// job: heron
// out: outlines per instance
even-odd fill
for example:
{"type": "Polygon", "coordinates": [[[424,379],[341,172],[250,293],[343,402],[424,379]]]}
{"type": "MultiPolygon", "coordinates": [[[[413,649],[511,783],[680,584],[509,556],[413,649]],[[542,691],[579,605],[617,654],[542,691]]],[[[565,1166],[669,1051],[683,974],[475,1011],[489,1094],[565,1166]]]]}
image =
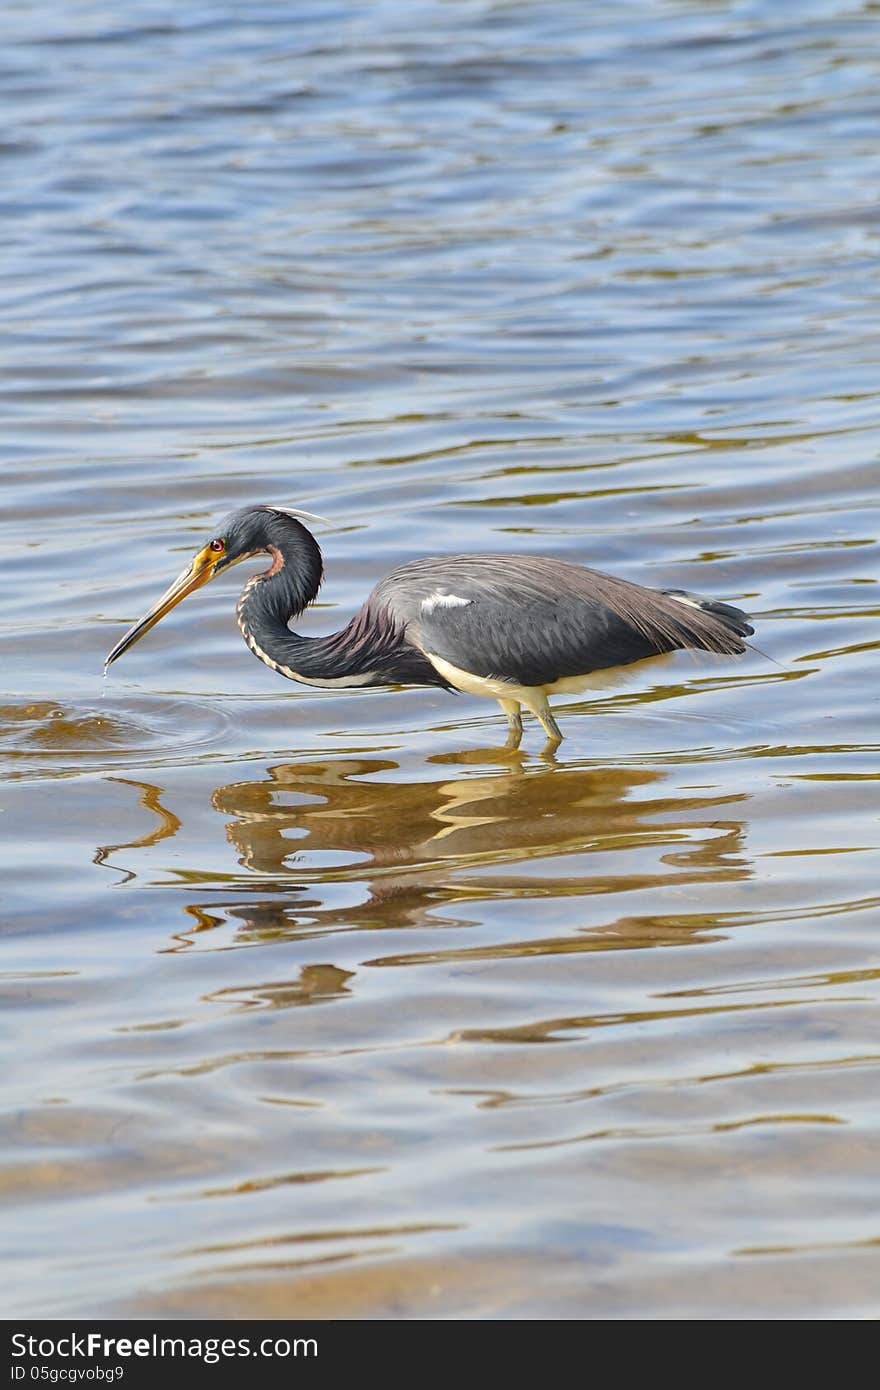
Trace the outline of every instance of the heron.
{"type": "Polygon", "coordinates": [[[247,579],[236,606],[238,626],[250,651],[279,675],[306,685],[331,689],[419,685],[469,693],[497,699],[508,720],[507,748],[516,749],[522,737],[522,710],[530,711],[542,725],[551,749],[563,738],[547,697],[585,690],[610,673],[681,648],[730,655],[742,654],[753,631],[748,615],[736,607],[680,589],[654,589],[561,559],[527,554],[481,553],[425,557],[402,564],[379,581],[355,616],[338,631],[318,638],[297,634],[288,627],[317,597],[324,573],[322,550],[307,524],[325,520],[295,508],[259,504],[232,511],[155,605],[125,633],[106,658],[105,670],[187,596],[235,564],[265,553],[271,565],[247,579]]]}

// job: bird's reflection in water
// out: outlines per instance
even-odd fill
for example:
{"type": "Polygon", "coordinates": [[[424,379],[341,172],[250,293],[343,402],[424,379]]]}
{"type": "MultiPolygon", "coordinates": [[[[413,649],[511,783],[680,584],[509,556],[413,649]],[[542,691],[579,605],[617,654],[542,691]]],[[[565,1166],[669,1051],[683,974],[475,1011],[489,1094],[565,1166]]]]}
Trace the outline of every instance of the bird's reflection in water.
{"type": "MultiPolygon", "coordinates": [[[[482,916],[481,900],[576,898],[746,878],[751,872],[745,850],[743,822],[730,814],[745,795],[718,795],[709,787],[687,791],[665,786],[663,769],[529,764],[514,756],[500,764],[495,753],[493,770],[478,773],[471,755],[456,757],[454,775],[429,776],[446,768],[437,760],[427,763],[419,780],[403,780],[397,762],[377,756],[278,763],[261,778],[222,784],[212,793],[212,804],[226,819],[226,833],[244,873],[221,882],[212,873],[209,898],[185,905],[193,924],[175,937],[181,945],[191,946],[198,935],[225,925],[226,944],[254,944],[283,935],[305,938],[338,932],[472,926],[482,916]]],[[[652,945],[669,933],[633,919],[627,932],[652,945]]],[[[161,813],[160,791],[154,788],[141,802],[161,813]]],[[[614,902],[590,917],[614,920],[614,902]]],[[[166,812],[161,833],[176,833],[166,812]]],[[[621,917],[615,924],[614,942],[620,942],[621,917]]],[[[196,886],[201,875],[190,871],[188,881],[196,886]]]]}
{"type": "Polygon", "coordinates": [[[309,964],[301,968],[297,979],[277,981],[218,989],[203,996],[207,1001],[231,1005],[237,1011],[242,1012],[257,1008],[282,1008],[296,1007],[343,997],[351,992],[347,982],[353,978],[353,973],[329,964],[309,964]]]}
{"type": "Polygon", "coordinates": [[[151,847],[166,839],[174,837],[181,826],[180,818],[162,804],[163,789],[153,784],[120,777],[107,777],[106,781],[135,788],[139,793],[139,804],[157,817],[157,822],[142,836],[135,840],[97,847],[93,856],[93,863],[116,869],[121,873],[123,883],[137,878],[135,871],[115,863],[113,856],[122,851],[151,847]]]}

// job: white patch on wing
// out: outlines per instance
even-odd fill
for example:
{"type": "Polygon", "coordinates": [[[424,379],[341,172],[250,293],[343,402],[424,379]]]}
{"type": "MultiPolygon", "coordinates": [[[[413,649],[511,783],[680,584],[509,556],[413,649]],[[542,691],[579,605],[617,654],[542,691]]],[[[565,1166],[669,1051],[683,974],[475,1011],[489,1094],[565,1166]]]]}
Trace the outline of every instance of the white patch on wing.
{"type": "Polygon", "coordinates": [[[421,613],[428,617],[436,608],[452,608],[469,606],[474,601],[437,590],[431,594],[421,602],[420,609],[421,613]]]}
{"type": "Polygon", "coordinates": [[[682,604],[702,611],[702,604],[689,597],[681,593],[669,592],[666,596],[682,604]]]}

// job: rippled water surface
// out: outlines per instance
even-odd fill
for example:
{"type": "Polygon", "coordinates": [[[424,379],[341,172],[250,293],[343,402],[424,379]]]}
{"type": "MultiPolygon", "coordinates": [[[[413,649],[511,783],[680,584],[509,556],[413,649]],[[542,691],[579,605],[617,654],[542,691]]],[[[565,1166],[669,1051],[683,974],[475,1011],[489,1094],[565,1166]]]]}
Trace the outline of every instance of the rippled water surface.
{"type": "Polygon", "coordinates": [[[878,947],[878,450],[880,433],[877,6],[824,1],[578,5],[555,0],[371,0],[367,3],[21,3],[6,9],[2,66],[0,701],[4,1040],[1,1167],[8,1314],[390,1317],[875,1317],[880,1280],[880,951],[878,947]],[[739,661],[677,657],[626,685],[560,701],[564,744],[548,759],[534,723],[514,755],[497,705],[435,691],[325,693],[287,684],[248,655],[234,624],[235,575],[191,598],[101,680],[102,657],[234,505],[278,501],[323,512],[327,582],[309,630],[338,626],[391,565],[430,551],[489,549],[549,554],[738,602],[756,616],[760,649],[739,661]]]}

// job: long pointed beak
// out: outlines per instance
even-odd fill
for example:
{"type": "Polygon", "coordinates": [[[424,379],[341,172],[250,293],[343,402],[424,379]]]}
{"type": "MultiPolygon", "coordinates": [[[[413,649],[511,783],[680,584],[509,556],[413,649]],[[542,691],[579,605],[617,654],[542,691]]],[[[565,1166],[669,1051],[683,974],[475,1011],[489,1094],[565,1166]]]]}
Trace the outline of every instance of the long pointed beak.
{"type": "Polygon", "coordinates": [[[182,574],[176,579],[152,608],[126,632],[106,658],[105,669],[138,641],[169,612],[187,596],[208,582],[214,575],[218,562],[222,557],[206,547],[200,551],[182,574]]]}

